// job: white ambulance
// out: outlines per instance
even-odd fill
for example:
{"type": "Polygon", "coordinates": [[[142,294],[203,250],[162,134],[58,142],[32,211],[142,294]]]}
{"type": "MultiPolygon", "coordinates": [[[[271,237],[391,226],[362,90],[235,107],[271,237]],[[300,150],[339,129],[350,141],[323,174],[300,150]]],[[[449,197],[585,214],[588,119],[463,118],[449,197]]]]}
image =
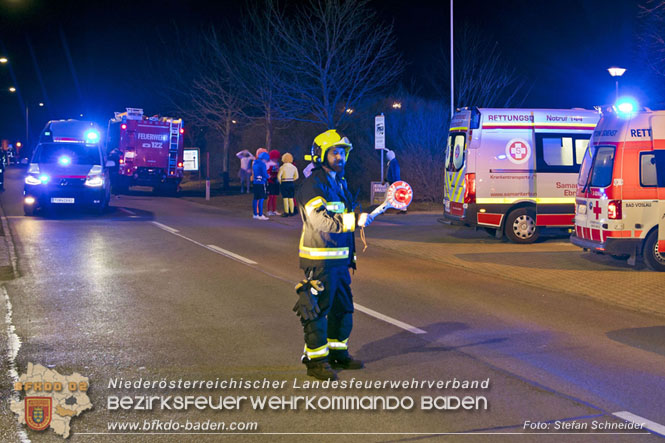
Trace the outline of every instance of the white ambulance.
{"type": "Polygon", "coordinates": [[[652,270],[665,271],[665,111],[654,111],[648,110],[632,111],[630,104],[606,108],[592,138],[579,175],[576,200],[575,230],[571,238],[573,244],[592,251],[630,259],[629,263],[633,264],[640,255],[652,270]]]}
{"type": "Polygon", "coordinates": [[[455,113],[451,121],[445,157],[444,188],[444,217],[452,221],[484,228],[501,239],[505,233],[507,238],[516,243],[532,243],[537,239],[542,227],[572,229],[574,216],[577,176],[592,133],[600,117],[599,111],[579,109],[512,109],[464,108],[455,113]]]}

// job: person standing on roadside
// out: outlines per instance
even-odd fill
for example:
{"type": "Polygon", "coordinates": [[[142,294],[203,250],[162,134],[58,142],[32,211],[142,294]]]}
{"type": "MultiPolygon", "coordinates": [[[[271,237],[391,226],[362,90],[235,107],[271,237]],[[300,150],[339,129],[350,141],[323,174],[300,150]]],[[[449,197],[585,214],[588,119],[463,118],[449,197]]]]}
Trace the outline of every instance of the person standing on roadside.
{"type": "Polygon", "coordinates": [[[269,160],[269,154],[264,150],[253,163],[253,190],[254,194],[253,203],[253,218],[261,220],[269,220],[269,218],[263,215],[263,203],[266,196],[266,187],[268,175],[266,164],[269,160]]]}
{"type": "Polygon", "coordinates": [[[267,211],[267,215],[281,215],[277,210],[276,203],[280,185],[277,178],[279,170],[280,153],[276,150],[271,150],[269,154],[270,159],[267,165],[268,175],[267,194],[268,192],[267,211]]]}
{"type": "Polygon", "coordinates": [[[400,167],[397,159],[393,150],[387,150],[386,157],[388,161],[388,168],[386,180],[390,184],[401,180],[400,176],[401,174],[400,167]]]}
{"type": "Polygon", "coordinates": [[[281,217],[286,217],[295,215],[294,197],[295,191],[295,181],[298,180],[299,176],[297,168],[293,163],[293,156],[288,152],[283,155],[281,159],[283,163],[279,170],[277,178],[280,185],[280,188],[283,199],[284,212],[281,217]]]}
{"type": "Polygon", "coordinates": [[[293,309],[299,316],[304,333],[305,346],[301,362],[307,366],[307,374],[321,380],[336,380],[338,369],[360,369],[364,367],[363,362],[352,357],[348,351],[348,341],[352,329],[354,308],[349,268],[356,269],[354,231],[357,225],[362,227],[370,225],[373,217],[365,213],[359,215],[357,221],[354,211],[356,203],[348,189],[344,175],[346,162],[352,146],[349,140],[335,130],[329,130],[315,137],[310,154],[304,158],[313,161],[315,165],[310,176],[304,181],[297,194],[299,209],[303,224],[299,247],[300,266],[304,271],[306,278],[295,287],[299,298],[293,309]]]}
{"type": "Polygon", "coordinates": [[[250,189],[251,178],[252,172],[252,162],[256,158],[249,151],[245,149],[237,153],[236,157],[240,159],[240,167],[238,175],[240,179],[240,193],[249,193],[250,189]],[[247,190],[243,191],[244,187],[247,190]]]}

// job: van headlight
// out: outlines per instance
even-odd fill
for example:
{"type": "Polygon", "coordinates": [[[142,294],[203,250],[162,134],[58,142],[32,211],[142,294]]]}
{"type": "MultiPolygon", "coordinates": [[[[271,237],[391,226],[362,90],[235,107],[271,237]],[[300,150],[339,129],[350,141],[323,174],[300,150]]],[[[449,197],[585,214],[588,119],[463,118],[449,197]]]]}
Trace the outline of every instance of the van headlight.
{"type": "Polygon", "coordinates": [[[37,177],[33,175],[30,174],[26,176],[25,180],[25,184],[32,185],[38,185],[42,184],[42,181],[37,177]]]}
{"type": "Polygon", "coordinates": [[[100,165],[94,165],[90,170],[88,174],[85,182],[85,186],[92,187],[99,187],[103,186],[104,182],[104,178],[102,168],[100,165]]]}

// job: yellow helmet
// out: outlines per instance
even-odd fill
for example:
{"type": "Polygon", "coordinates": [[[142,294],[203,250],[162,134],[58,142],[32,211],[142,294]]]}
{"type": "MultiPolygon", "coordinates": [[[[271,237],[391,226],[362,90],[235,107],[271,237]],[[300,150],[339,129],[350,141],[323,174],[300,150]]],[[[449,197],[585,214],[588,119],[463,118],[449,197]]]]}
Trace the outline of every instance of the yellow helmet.
{"type": "Polygon", "coordinates": [[[322,163],[325,159],[327,154],[327,150],[334,147],[344,147],[346,154],[346,160],[348,160],[349,152],[353,149],[351,143],[348,138],[338,132],[337,130],[332,129],[318,135],[314,140],[311,149],[311,155],[305,155],[305,160],[313,161],[315,163],[322,163]]]}

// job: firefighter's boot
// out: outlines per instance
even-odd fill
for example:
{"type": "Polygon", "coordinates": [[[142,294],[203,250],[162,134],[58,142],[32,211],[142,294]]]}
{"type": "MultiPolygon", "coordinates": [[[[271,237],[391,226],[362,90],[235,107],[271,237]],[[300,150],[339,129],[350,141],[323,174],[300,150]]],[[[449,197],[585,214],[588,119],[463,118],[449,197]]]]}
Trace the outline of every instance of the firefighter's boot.
{"type": "Polygon", "coordinates": [[[344,369],[347,370],[355,370],[364,368],[364,364],[361,360],[353,358],[348,352],[337,352],[331,351],[329,356],[332,368],[336,370],[344,369]]]}
{"type": "Polygon", "coordinates": [[[336,380],[338,379],[336,371],[332,369],[330,364],[327,359],[310,360],[306,358],[303,358],[303,362],[307,367],[307,375],[315,378],[321,380],[336,380]]]}

